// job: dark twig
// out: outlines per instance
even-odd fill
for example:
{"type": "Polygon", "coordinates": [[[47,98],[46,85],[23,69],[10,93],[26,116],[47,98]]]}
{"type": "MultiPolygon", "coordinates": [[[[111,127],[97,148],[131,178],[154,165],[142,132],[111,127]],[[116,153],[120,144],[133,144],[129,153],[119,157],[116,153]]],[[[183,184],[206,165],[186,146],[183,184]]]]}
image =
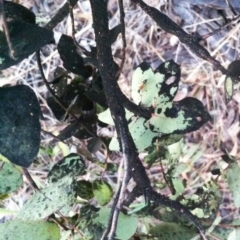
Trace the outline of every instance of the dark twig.
{"type": "Polygon", "coordinates": [[[78,0],[72,0],[68,1],[59,9],[57,13],[45,26],[46,28],[51,29],[52,29],[64,19],[69,13],[69,1],[71,4],[71,6],[75,6],[77,4],[78,0]]]}
{"type": "Polygon", "coordinates": [[[232,12],[235,16],[239,14],[235,11],[235,9],[234,8],[229,1],[230,0],[225,0],[227,5],[232,12]]]}
{"type": "MultiPolygon", "coordinates": [[[[199,221],[188,209],[188,208],[175,201],[170,200],[169,198],[161,195],[153,190],[151,184],[144,167],[138,156],[138,152],[128,129],[128,124],[125,118],[125,113],[122,101],[118,94],[116,78],[113,58],[111,50],[111,46],[108,25],[107,1],[90,0],[92,11],[93,21],[93,25],[95,33],[95,37],[97,48],[97,59],[99,63],[99,71],[101,75],[104,89],[108,103],[115,125],[119,141],[123,156],[125,174],[124,175],[122,187],[120,189],[119,198],[116,205],[114,205],[112,220],[114,223],[123,204],[122,199],[124,199],[124,191],[130,177],[132,176],[137,185],[140,195],[145,194],[146,199],[171,208],[189,217],[190,220],[196,225],[204,239],[206,239],[203,228],[199,221]]],[[[112,225],[112,222],[109,222],[111,235],[105,234],[109,240],[113,239],[114,228],[116,228],[115,224],[112,225]]]]}

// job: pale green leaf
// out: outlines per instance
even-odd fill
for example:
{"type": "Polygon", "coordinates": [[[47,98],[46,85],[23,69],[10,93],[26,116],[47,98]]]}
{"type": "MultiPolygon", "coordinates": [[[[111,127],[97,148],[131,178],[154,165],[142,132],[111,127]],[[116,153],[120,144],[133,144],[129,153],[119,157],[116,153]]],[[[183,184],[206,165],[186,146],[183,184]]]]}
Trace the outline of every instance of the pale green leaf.
{"type": "Polygon", "coordinates": [[[59,240],[60,238],[60,230],[58,226],[54,223],[47,222],[43,221],[24,221],[17,219],[1,224],[0,225],[0,240],[28,240],[32,239],[37,240],[59,240]]]}
{"type": "Polygon", "coordinates": [[[58,210],[66,206],[70,206],[74,203],[75,199],[75,186],[74,182],[72,178],[67,176],[57,181],[59,182],[54,183],[48,187],[41,190],[35,193],[31,199],[25,204],[18,214],[17,218],[25,220],[39,220],[43,219],[47,217],[58,210]]]}
{"type": "Polygon", "coordinates": [[[0,174],[0,195],[5,194],[7,194],[15,191],[21,186],[23,181],[21,172],[16,166],[9,162],[1,161],[0,159],[0,165],[1,169],[0,174]]]}
{"type": "Polygon", "coordinates": [[[230,166],[227,170],[227,181],[230,189],[233,195],[234,202],[236,207],[239,208],[240,206],[240,173],[239,175],[240,169],[237,163],[234,163],[230,165],[230,166]]]}

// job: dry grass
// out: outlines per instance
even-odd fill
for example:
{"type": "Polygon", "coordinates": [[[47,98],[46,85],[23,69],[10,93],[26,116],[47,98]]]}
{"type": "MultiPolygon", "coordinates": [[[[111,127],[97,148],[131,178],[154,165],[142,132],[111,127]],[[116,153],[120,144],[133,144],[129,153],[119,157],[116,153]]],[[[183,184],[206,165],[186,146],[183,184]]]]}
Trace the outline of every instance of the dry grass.
{"type": "MultiPolygon", "coordinates": [[[[125,0],[126,41],[127,39],[126,59],[123,72],[120,77],[119,84],[125,94],[130,95],[130,86],[132,71],[140,62],[147,61],[154,68],[164,61],[172,58],[181,66],[182,74],[180,90],[177,97],[178,100],[187,96],[195,97],[202,101],[213,118],[212,122],[208,122],[199,130],[185,135],[185,148],[190,149],[198,143],[200,149],[205,150],[195,158],[197,162],[193,165],[194,169],[183,177],[188,178],[190,188],[211,178],[210,170],[222,165],[221,154],[221,147],[238,159],[240,157],[239,142],[239,123],[240,99],[239,92],[237,88],[233,100],[227,105],[225,104],[223,87],[224,77],[219,72],[214,70],[213,66],[195,56],[173,36],[164,32],[144,13],[137,7],[125,0]]],[[[41,101],[41,106],[44,111],[44,116],[48,119],[42,122],[42,129],[56,133],[64,127],[62,123],[56,120],[47,105],[45,98],[48,94],[40,76],[34,54],[21,63],[2,72],[1,86],[7,83],[14,85],[19,82],[32,86],[41,101]]],[[[212,55],[226,67],[234,58],[238,58],[239,52],[240,25],[234,24],[225,30],[216,38],[212,37],[203,43],[212,55]]],[[[88,1],[79,1],[74,11],[77,32],[76,37],[82,45],[86,43],[94,44],[91,14],[88,1]]],[[[44,155],[39,156],[38,164],[31,166],[30,171],[37,183],[42,184],[50,168],[67,150],[56,144],[52,148],[56,151],[55,158],[44,155]]],[[[207,18],[202,12],[191,9],[190,13],[194,18],[194,22],[186,23],[183,27],[187,32],[192,33],[196,31],[205,32],[211,31],[221,19],[215,16],[207,18]]],[[[34,10],[43,26],[52,17],[63,1],[54,1],[50,4],[46,1],[30,1],[23,1],[26,6],[34,10]]],[[[48,46],[44,48],[42,59],[47,79],[51,80],[56,66],[62,65],[57,52],[54,46],[48,46]]],[[[14,210],[20,209],[31,193],[27,182],[17,193],[12,194],[10,199],[5,202],[5,206],[9,209],[14,210]]],[[[171,3],[167,4],[162,0],[147,0],[148,4],[164,11],[175,21],[181,24],[181,18],[174,13],[174,7],[171,3]]],[[[110,17],[110,28],[119,24],[119,12],[115,0],[109,0],[110,17]]],[[[54,29],[71,36],[71,21],[68,17],[54,29]]],[[[113,45],[113,51],[116,61],[120,60],[122,46],[121,35],[113,45]]],[[[75,139],[68,141],[69,149],[80,145],[84,147],[85,142],[80,142],[75,139]]],[[[225,201],[231,201],[228,191],[224,189],[222,210],[225,210],[225,201]]],[[[47,147],[52,140],[50,136],[43,135],[42,146],[47,147]]],[[[238,216],[238,212],[234,209],[223,213],[238,216]]],[[[191,162],[194,154],[188,158],[183,160],[191,162]]],[[[224,188],[224,184],[222,180],[218,182],[224,188]]],[[[153,178],[159,177],[153,174],[153,178]]]]}

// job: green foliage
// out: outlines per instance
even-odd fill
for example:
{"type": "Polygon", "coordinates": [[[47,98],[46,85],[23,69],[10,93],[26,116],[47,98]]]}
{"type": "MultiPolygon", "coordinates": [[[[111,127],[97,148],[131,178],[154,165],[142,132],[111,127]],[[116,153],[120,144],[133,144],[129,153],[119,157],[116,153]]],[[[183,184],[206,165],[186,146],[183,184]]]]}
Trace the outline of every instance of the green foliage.
{"type": "Polygon", "coordinates": [[[17,215],[17,219],[27,220],[31,220],[35,221],[37,220],[41,220],[49,216],[53,213],[59,210],[65,206],[71,206],[75,201],[76,192],[75,189],[75,181],[69,175],[60,179],[55,183],[53,183],[49,186],[35,193],[31,199],[24,205],[17,215]]]}
{"type": "MultiPolygon", "coordinates": [[[[56,163],[48,173],[48,185],[35,192],[17,213],[15,219],[0,225],[0,240],[21,240],[34,239],[39,240],[60,239],[60,227],[48,220],[55,219],[67,229],[75,229],[75,235],[70,231],[62,231],[61,239],[70,239],[99,240],[107,227],[111,209],[103,206],[111,203],[116,190],[110,185],[107,177],[100,181],[100,166],[104,166],[109,176],[116,174],[118,162],[104,163],[98,159],[97,152],[108,141],[97,135],[97,127],[105,124],[114,125],[109,109],[105,110],[108,105],[99,71],[96,69],[100,66],[96,55],[97,47],[91,47],[91,52],[80,49],[86,57],[81,56],[79,48],[72,37],[62,34],[56,47],[65,68],[57,67],[52,81],[48,79],[55,96],[47,98],[47,103],[58,120],[67,122],[68,126],[61,130],[57,138],[61,141],[74,137],[85,140],[87,148],[77,149],[82,155],[71,153],[56,163]],[[73,205],[80,202],[74,216],[70,211],[73,205]],[[98,167],[88,168],[87,160],[98,167]]],[[[133,73],[131,99],[135,104],[151,111],[151,116],[147,118],[139,116],[125,109],[129,130],[139,152],[146,152],[145,160],[149,168],[154,164],[161,164],[164,181],[151,183],[156,187],[170,191],[169,198],[180,202],[205,222],[211,222],[208,231],[221,239],[236,240],[240,238],[239,225],[232,222],[231,230],[219,225],[221,218],[216,218],[221,200],[219,187],[214,180],[203,179],[197,189],[191,189],[191,183],[182,176],[190,176],[198,158],[202,157],[204,150],[199,143],[188,147],[182,141],[183,134],[197,130],[211,118],[199,100],[188,97],[179,101],[174,101],[179,85],[181,73],[180,68],[172,59],[161,64],[154,70],[145,62],[140,64],[133,73]],[[185,190],[191,190],[191,194],[185,190]]],[[[21,170],[15,164],[25,168],[29,167],[37,155],[40,145],[40,107],[37,97],[30,87],[22,85],[11,87],[0,87],[0,153],[9,160],[0,161],[0,201],[5,200],[13,192],[19,189],[23,182],[21,170]]],[[[149,201],[146,199],[126,214],[120,213],[117,226],[116,239],[128,240],[135,234],[144,234],[161,239],[182,239],[187,240],[197,235],[197,230],[185,216],[177,212],[149,201]],[[156,225],[156,220],[162,222],[156,225]]],[[[8,24],[10,43],[6,36],[6,32],[0,31],[0,71],[18,63],[47,44],[54,42],[52,30],[35,25],[35,14],[19,4],[5,1],[4,6],[5,19],[8,24]],[[9,50],[9,43],[13,45],[9,50]]],[[[235,160],[228,161],[229,167],[223,172],[233,196],[236,207],[240,207],[239,181],[239,167],[235,160]]],[[[231,63],[228,68],[229,73],[225,81],[225,92],[226,100],[231,101],[235,78],[239,78],[239,60],[231,63]]],[[[110,30],[111,44],[116,40],[123,26],[119,25],[110,30]]],[[[110,150],[120,150],[116,134],[108,145],[110,150]]],[[[54,154],[50,144],[42,152],[53,158],[54,154]]],[[[10,215],[14,212],[0,208],[0,214],[10,215]]],[[[115,63],[116,73],[121,68],[115,63]]]]}
{"type": "Polygon", "coordinates": [[[57,224],[43,221],[28,221],[17,219],[9,222],[3,223],[5,224],[0,224],[0,240],[26,240],[30,239],[43,240],[59,240],[60,238],[60,230],[57,224]]]}
{"type": "Polygon", "coordinates": [[[0,173],[0,196],[3,194],[7,194],[15,191],[21,186],[23,181],[21,171],[14,166],[14,165],[9,162],[6,162],[0,161],[1,170],[0,173]]]}

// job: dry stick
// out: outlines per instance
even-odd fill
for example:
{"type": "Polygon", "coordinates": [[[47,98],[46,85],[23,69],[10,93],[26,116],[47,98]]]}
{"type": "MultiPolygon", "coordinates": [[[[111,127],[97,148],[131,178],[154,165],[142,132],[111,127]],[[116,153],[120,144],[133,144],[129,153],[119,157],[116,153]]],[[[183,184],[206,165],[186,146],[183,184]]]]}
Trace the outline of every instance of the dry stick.
{"type": "Polygon", "coordinates": [[[119,212],[123,204],[124,191],[128,182],[130,177],[132,176],[137,185],[138,194],[144,194],[149,201],[154,201],[155,203],[169,207],[187,216],[196,226],[204,239],[207,239],[204,233],[205,231],[198,219],[189,210],[189,209],[178,202],[171,200],[167,197],[155,192],[151,185],[150,181],[147,175],[144,167],[138,156],[138,153],[136,147],[128,129],[128,124],[125,117],[125,113],[122,101],[118,94],[116,78],[114,68],[114,63],[111,48],[111,46],[108,25],[107,1],[91,0],[90,1],[93,19],[93,25],[95,33],[95,37],[97,48],[97,56],[99,63],[99,69],[102,79],[104,90],[107,97],[108,104],[114,121],[121,148],[124,162],[124,175],[118,201],[112,205],[114,215],[113,216],[108,223],[111,227],[110,234],[105,233],[102,239],[106,239],[108,235],[108,240],[112,240],[114,238],[114,234],[116,227],[116,220],[119,212]]]}
{"type": "Polygon", "coordinates": [[[211,32],[204,35],[199,38],[199,41],[203,40],[215,34],[225,28],[231,25],[232,23],[240,18],[240,15],[238,15],[238,16],[231,20],[231,22],[230,22],[215,30],[214,30],[211,32]]]}
{"type": "Polygon", "coordinates": [[[233,7],[229,1],[230,0],[225,0],[227,5],[234,15],[238,15],[238,14],[234,9],[233,7]]]}

